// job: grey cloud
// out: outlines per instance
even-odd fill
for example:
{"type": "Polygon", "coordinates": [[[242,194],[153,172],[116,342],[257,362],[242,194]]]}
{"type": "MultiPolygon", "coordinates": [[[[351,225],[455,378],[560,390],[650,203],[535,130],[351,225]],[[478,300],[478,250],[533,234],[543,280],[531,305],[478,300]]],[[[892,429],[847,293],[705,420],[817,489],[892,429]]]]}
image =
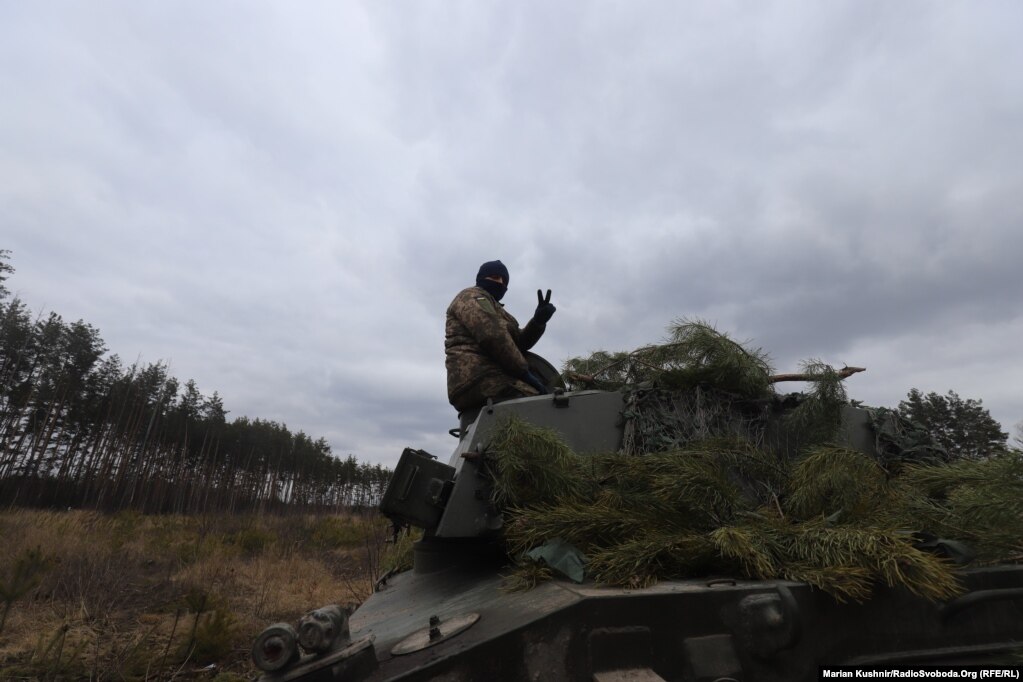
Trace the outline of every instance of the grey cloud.
{"type": "Polygon", "coordinates": [[[559,310],[537,350],[555,363],[600,348],[627,349],[659,340],[674,317],[699,316],[768,350],[783,371],[807,356],[870,366],[850,389],[892,403],[909,389],[973,391],[1009,428],[1023,409],[999,378],[1019,371],[1013,322],[1021,318],[1019,173],[1022,51],[1014,34],[1023,10],[1014,2],[953,5],[791,1],[747,5],[478,3],[306,5],[296,9],[249,3],[8,7],[0,15],[0,86],[20,95],[0,110],[0,221],[18,273],[7,284],[30,302],[98,325],[113,352],[171,360],[173,373],[223,395],[232,414],[266,417],[330,440],[336,452],[392,463],[404,445],[446,450],[455,415],[444,399],[443,309],[483,261],[501,257],[513,271],[507,306],[522,322],[532,314],[536,288],[552,288],[559,310]],[[914,348],[941,339],[939,364],[916,364],[914,348]]]}

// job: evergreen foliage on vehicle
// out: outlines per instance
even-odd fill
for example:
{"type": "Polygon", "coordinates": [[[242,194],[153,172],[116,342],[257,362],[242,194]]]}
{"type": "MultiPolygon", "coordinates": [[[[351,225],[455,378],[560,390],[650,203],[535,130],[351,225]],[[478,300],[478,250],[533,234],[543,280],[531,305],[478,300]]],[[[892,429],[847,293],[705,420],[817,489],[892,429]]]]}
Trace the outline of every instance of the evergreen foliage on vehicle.
{"type": "MultiPolygon", "coordinates": [[[[583,556],[587,575],[599,583],[643,587],[659,580],[717,575],[755,579],[788,579],[806,582],[841,600],[865,601],[876,584],[901,587],[929,599],[946,599],[958,593],[957,567],[963,563],[1013,560],[1023,549],[1023,453],[996,449],[983,461],[944,462],[939,449],[895,450],[877,458],[836,444],[843,410],[848,403],[839,372],[816,359],[804,363],[801,376],[811,388],[799,396],[777,396],[765,354],[748,350],[703,322],[675,322],[667,343],[628,353],[598,353],[566,363],[566,376],[573,385],[620,389],[625,397],[625,441],[621,452],[581,456],[569,449],[556,433],[512,417],[502,425],[490,443],[485,462],[492,478],[493,502],[506,513],[505,541],[511,556],[520,558],[508,585],[526,588],[553,575],[549,567],[524,553],[552,544],[568,543],[583,556]],[[796,444],[771,432],[773,421],[798,436],[796,444]]],[[[877,423],[892,422],[882,414],[877,423]]]]}
{"type": "Polygon", "coordinates": [[[708,385],[747,399],[763,397],[770,392],[768,357],[759,349],[748,349],[701,320],[678,319],[670,326],[668,339],[664,343],[646,346],[631,352],[614,352],[598,351],[586,358],[572,358],[565,363],[563,374],[572,389],[591,388],[614,389],[655,381],[663,388],[680,389],[708,385]]]}

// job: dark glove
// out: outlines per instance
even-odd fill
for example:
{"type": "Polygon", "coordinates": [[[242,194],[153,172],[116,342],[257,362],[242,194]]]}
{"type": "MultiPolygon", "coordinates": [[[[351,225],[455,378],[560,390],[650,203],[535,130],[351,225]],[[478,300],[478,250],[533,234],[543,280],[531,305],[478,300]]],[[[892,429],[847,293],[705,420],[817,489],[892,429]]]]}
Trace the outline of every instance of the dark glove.
{"type": "Polygon", "coordinates": [[[530,370],[527,370],[525,374],[522,376],[522,380],[537,390],[542,395],[548,394],[550,392],[537,375],[530,370]]]}
{"type": "Polygon", "coordinates": [[[547,323],[556,311],[556,307],[550,303],[551,291],[549,288],[546,293],[545,299],[541,290],[537,290],[538,301],[538,305],[534,314],[534,319],[539,323],[547,323]]]}

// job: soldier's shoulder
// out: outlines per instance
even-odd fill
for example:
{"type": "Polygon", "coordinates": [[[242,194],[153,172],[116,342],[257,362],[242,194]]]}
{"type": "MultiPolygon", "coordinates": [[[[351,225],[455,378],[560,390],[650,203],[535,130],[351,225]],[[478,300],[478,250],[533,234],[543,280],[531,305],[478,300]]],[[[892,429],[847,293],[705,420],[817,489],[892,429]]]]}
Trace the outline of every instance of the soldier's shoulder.
{"type": "Polygon", "coordinates": [[[475,311],[482,311],[491,315],[497,314],[500,307],[486,291],[479,287],[468,287],[457,294],[449,307],[449,311],[458,310],[468,313],[475,311]]]}
{"type": "Polygon", "coordinates": [[[471,301],[478,296],[485,295],[484,291],[478,287],[469,287],[460,291],[453,299],[449,307],[451,308],[463,305],[471,301]]]}

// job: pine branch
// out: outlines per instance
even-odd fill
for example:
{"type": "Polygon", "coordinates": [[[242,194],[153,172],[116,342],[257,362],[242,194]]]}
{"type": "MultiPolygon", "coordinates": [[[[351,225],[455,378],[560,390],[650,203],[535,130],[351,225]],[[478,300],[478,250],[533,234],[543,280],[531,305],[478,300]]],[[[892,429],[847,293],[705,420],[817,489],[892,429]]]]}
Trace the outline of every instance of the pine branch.
{"type": "MultiPolygon", "coordinates": [[[[1023,555],[1023,452],[1001,452],[986,459],[938,466],[920,458],[873,456],[834,445],[848,401],[842,381],[865,368],[835,369],[815,359],[803,363],[800,373],[771,375],[766,356],[758,349],[747,349],[705,323],[682,320],[673,324],[667,342],[628,353],[599,352],[566,362],[565,375],[570,382],[624,391],[622,452],[580,457],[552,432],[513,420],[497,432],[483,459],[493,480],[494,498],[506,514],[505,541],[512,556],[559,538],[587,555],[587,576],[602,583],[643,587],[659,580],[714,574],[803,581],[841,600],[867,600],[876,585],[897,586],[928,599],[946,599],[958,593],[957,567],[943,556],[956,554],[953,539],[971,544],[982,561],[1007,561],[1023,555]],[[809,381],[806,392],[795,398],[776,396],[773,386],[784,381],[809,381]]],[[[522,564],[513,581],[527,587],[548,577],[535,566],[522,564]]],[[[885,435],[875,420],[879,444],[885,435]]]]}

